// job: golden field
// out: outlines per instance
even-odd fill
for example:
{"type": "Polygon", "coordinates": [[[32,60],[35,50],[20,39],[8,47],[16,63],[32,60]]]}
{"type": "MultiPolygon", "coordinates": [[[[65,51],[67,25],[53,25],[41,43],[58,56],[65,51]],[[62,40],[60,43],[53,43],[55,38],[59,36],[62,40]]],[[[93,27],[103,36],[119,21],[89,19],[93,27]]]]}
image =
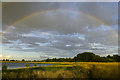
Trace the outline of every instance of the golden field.
{"type": "MultiPolygon", "coordinates": [[[[54,64],[56,65],[45,66],[27,67],[15,69],[9,69],[2,72],[3,74],[3,78],[31,78],[119,78],[120,74],[119,75],[120,69],[120,63],[114,62],[106,62],[108,63],[102,62],[26,62],[28,63],[32,63],[49,64],[54,64]]],[[[15,62],[14,60],[13,62],[15,62]]]]}

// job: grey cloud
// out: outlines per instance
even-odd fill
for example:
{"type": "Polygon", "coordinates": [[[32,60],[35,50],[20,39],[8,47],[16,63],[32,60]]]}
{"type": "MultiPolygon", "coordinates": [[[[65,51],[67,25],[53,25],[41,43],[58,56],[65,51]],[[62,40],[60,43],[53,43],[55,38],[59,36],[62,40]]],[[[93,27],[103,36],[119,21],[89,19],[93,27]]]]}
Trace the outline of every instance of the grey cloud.
{"type": "MultiPolygon", "coordinates": [[[[67,9],[71,9],[81,11],[89,14],[92,15],[96,16],[97,18],[102,20],[108,24],[111,25],[117,24],[116,23],[117,18],[115,21],[115,18],[117,14],[117,3],[79,3],[81,2],[74,3],[76,2],[72,3],[67,3],[61,2],[63,3],[10,3],[6,6],[3,9],[3,24],[10,24],[23,16],[25,16],[31,13],[44,10],[55,9],[62,9],[66,8],[67,9]],[[21,14],[21,12],[23,12],[24,10],[24,13],[21,14]],[[9,14],[6,13],[10,12],[9,13],[9,14]],[[15,14],[17,15],[14,15],[15,14]],[[16,17],[13,17],[14,16],[16,17]]],[[[34,25],[33,27],[35,27],[34,25]]]]}
{"type": "MultiPolygon", "coordinates": [[[[78,3],[11,3],[3,8],[3,29],[4,29],[15,21],[29,14],[40,11],[49,10],[44,13],[38,14],[31,17],[25,19],[16,24],[3,35],[3,41],[4,47],[8,46],[5,49],[20,51],[29,52],[42,52],[49,57],[55,57],[53,56],[60,57],[66,57],[70,56],[71,57],[75,55],[80,52],[87,51],[92,51],[96,53],[97,54],[101,54],[101,55],[110,53],[111,54],[117,52],[116,48],[108,48],[112,46],[117,46],[118,42],[117,40],[118,40],[117,32],[112,31],[117,29],[117,4],[115,3],[82,3],[76,2],[78,3]],[[90,43],[99,43],[106,46],[104,47],[106,48],[99,48],[102,47],[104,46],[99,46],[95,47],[90,45],[90,43]],[[98,20],[94,19],[95,17],[103,21],[104,22],[108,24],[109,25],[104,25],[103,23],[98,20]],[[19,43],[20,42],[16,43],[17,40],[22,41],[19,43]],[[90,17],[90,16],[91,15],[96,16],[94,17],[90,17]],[[90,14],[88,15],[84,14],[83,14],[84,13],[90,14]],[[51,9],[57,9],[52,11],[51,9]],[[69,12],[70,8],[72,10],[69,12]],[[83,13],[80,13],[80,11],[83,12],[83,13]],[[116,26],[115,28],[113,27],[116,26]]],[[[44,59],[47,56],[43,56],[44,59]]]]}

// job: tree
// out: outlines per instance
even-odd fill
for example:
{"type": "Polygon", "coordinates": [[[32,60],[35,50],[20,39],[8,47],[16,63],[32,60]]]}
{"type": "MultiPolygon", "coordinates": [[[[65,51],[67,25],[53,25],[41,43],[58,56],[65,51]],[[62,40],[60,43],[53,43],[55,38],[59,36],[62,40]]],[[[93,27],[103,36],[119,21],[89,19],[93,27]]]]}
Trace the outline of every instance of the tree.
{"type": "Polygon", "coordinates": [[[22,61],[25,61],[25,59],[22,59],[22,61]]]}
{"type": "Polygon", "coordinates": [[[36,62],[36,60],[32,61],[35,62],[36,62]]]}
{"type": "Polygon", "coordinates": [[[53,58],[53,62],[56,62],[58,60],[55,58],[53,58]]]}
{"type": "Polygon", "coordinates": [[[5,59],[2,60],[5,61],[5,59]]]}
{"type": "Polygon", "coordinates": [[[108,58],[112,58],[109,54],[107,57],[108,58]]]}
{"type": "Polygon", "coordinates": [[[51,62],[51,59],[48,58],[46,61],[47,62],[51,62]]]}
{"type": "Polygon", "coordinates": [[[76,61],[85,62],[90,62],[95,61],[93,60],[95,56],[96,55],[91,52],[83,52],[85,53],[78,54],[76,58],[76,61]]]}
{"type": "Polygon", "coordinates": [[[120,56],[118,55],[113,55],[113,59],[117,62],[120,62],[120,56]]]}
{"type": "Polygon", "coordinates": [[[9,59],[6,59],[6,61],[9,61],[9,59]]]}
{"type": "Polygon", "coordinates": [[[78,55],[73,58],[57,58],[49,59],[49,58],[43,61],[50,62],[116,62],[114,61],[119,62],[120,62],[120,56],[119,55],[115,55],[111,56],[109,55],[105,57],[101,57],[98,55],[93,54],[95,53],[89,52],[85,52],[81,53],[77,54],[78,55]]]}
{"type": "Polygon", "coordinates": [[[12,61],[16,61],[14,60],[9,60],[12,61]]]}

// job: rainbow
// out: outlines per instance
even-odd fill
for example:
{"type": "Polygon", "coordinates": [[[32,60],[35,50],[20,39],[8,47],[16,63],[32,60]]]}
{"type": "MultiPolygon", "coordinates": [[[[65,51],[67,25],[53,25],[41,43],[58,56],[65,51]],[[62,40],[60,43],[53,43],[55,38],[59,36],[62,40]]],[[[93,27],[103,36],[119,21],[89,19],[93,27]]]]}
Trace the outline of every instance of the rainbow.
{"type": "MultiPolygon", "coordinates": [[[[21,18],[17,20],[9,26],[3,30],[0,34],[0,36],[1,36],[7,31],[14,25],[19,23],[24,20],[30,17],[32,17],[39,14],[46,13],[50,11],[57,11],[59,9],[53,9],[49,10],[46,10],[34,12],[28,15],[21,18]]],[[[106,27],[110,27],[111,28],[110,26],[101,20],[94,16],[90,15],[90,14],[79,11],[68,9],[61,9],[59,10],[65,11],[69,11],[77,13],[80,13],[88,17],[93,19],[98,22],[106,26],[106,27]]],[[[116,36],[118,35],[118,34],[115,30],[116,36]]]]}

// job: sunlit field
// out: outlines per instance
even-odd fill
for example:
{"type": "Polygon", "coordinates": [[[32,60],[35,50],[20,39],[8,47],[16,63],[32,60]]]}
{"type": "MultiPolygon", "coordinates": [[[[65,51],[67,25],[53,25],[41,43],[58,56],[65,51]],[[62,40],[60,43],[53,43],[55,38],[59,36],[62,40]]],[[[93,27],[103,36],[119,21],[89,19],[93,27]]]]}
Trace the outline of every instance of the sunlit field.
{"type": "MultiPolygon", "coordinates": [[[[106,63],[98,62],[38,62],[40,63],[47,63],[45,64],[51,63],[56,65],[44,66],[40,66],[28,67],[13,69],[3,70],[2,75],[3,78],[119,78],[119,70],[120,66],[119,65],[120,63],[115,62],[109,63],[111,62],[106,63]]],[[[37,63],[37,62],[33,62],[36,63],[37,63]]]]}

